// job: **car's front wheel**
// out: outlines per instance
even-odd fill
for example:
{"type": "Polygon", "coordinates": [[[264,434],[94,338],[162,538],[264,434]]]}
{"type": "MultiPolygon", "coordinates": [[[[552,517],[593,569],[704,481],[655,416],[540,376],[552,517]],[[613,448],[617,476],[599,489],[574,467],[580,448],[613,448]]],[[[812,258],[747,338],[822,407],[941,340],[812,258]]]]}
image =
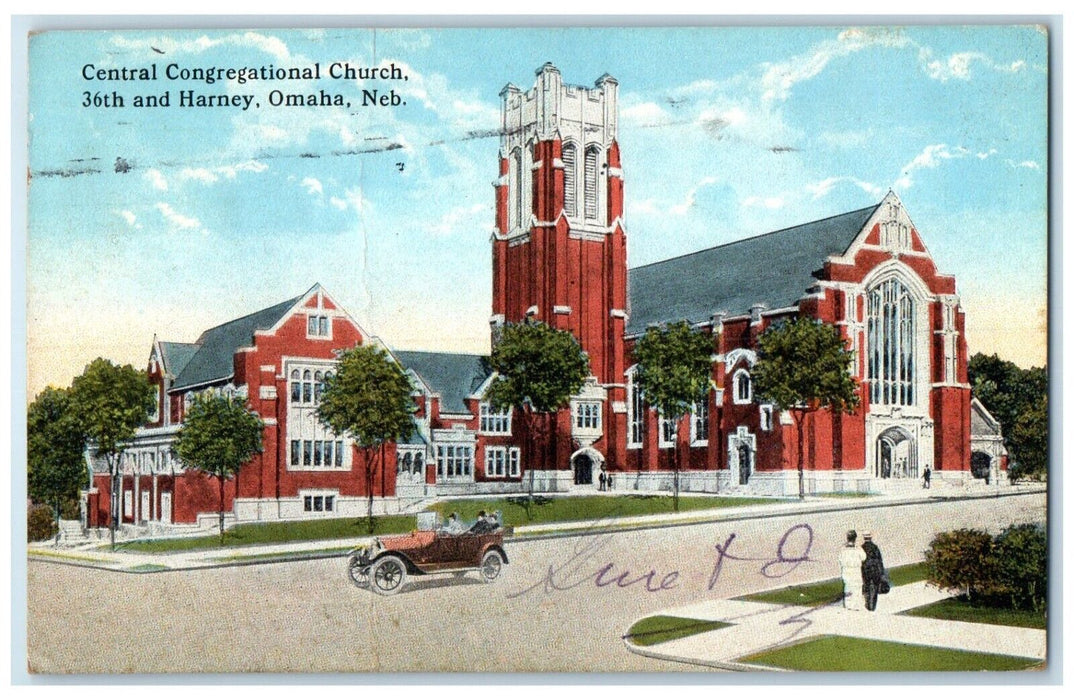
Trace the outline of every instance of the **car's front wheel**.
{"type": "Polygon", "coordinates": [[[375,591],[383,595],[391,595],[396,593],[404,586],[406,579],[406,566],[401,559],[395,556],[387,556],[380,559],[371,566],[370,577],[375,591]]]}
{"type": "Polygon", "coordinates": [[[490,583],[498,578],[501,572],[503,565],[503,559],[499,552],[492,550],[487,552],[481,560],[480,571],[483,581],[490,583]]]}
{"type": "Polygon", "coordinates": [[[357,586],[362,587],[366,587],[369,585],[370,565],[362,563],[358,556],[351,556],[348,561],[347,568],[348,579],[357,586]]]}

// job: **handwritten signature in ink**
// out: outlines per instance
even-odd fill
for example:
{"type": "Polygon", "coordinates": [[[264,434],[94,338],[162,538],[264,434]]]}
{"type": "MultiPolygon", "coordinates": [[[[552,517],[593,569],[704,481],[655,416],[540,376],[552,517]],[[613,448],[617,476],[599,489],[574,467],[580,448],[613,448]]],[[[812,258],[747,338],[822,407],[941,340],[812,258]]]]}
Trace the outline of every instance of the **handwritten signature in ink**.
{"type": "MultiPolygon", "coordinates": [[[[573,589],[586,584],[602,589],[612,586],[622,589],[637,586],[650,593],[656,593],[677,588],[682,573],[676,569],[662,575],[653,567],[636,572],[610,561],[595,568],[593,562],[610,541],[611,533],[578,540],[570,556],[562,562],[549,564],[544,575],[532,584],[507,596],[513,598],[540,590],[546,594],[573,589]]],[[[813,529],[808,524],[797,524],[784,532],[772,557],[751,557],[730,553],[737,536],[734,532],[724,542],[715,544],[716,555],[708,581],[708,591],[717,584],[726,562],[762,562],[759,571],[766,578],[778,578],[786,575],[808,560],[814,538],[813,529]]]]}

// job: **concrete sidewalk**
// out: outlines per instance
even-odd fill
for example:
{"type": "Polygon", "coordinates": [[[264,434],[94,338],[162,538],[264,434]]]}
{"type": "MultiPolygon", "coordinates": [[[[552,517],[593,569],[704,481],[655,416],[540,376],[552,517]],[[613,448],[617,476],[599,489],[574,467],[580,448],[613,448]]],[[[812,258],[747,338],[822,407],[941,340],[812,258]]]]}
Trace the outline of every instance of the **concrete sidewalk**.
{"type": "Polygon", "coordinates": [[[713,600],[657,612],[646,616],[664,615],[730,623],[732,626],[650,646],[639,646],[624,638],[627,648],[634,653],[659,659],[739,671],[781,670],[740,662],[743,657],[817,636],[836,635],[1042,659],[1046,657],[1046,630],[950,621],[899,615],[903,611],[938,601],[951,596],[920,582],[894,588],[880,599],[875,612],[845,610],[839,603],[814,608],[733,600],[713,600]]]}
{"type": "MultiPolygon", "coordinates": [[[[804,514],[872,509],[939,501],[997,498],[1045,492],[1046,488],[1017,487],[998,490],[967,491],[935,490],[893,495],[876,495],[857,498],[833,498],[819,496],[736,507],[574,522],[566,522],[516,526],[510,539],[513,543],[562,537],[575,537],[587,534],[685,526],[707,523],[729,522],[804,514]]],[[[77,547],[56,547],[48,543],[30,544],[27,549],[28,558],[60,563],[134,573],[142,573],[270,563],[274,562],[337,557],[368,537],[357,536],[343,539],[308,541],[153,554],[119,550],[112,552],[104,541],[91,542],[77,547]]],[[[694,497],[683,493],[682,499],[694,497]]],[[[613,495],[630,495],[627,491],[613,495]]]]}

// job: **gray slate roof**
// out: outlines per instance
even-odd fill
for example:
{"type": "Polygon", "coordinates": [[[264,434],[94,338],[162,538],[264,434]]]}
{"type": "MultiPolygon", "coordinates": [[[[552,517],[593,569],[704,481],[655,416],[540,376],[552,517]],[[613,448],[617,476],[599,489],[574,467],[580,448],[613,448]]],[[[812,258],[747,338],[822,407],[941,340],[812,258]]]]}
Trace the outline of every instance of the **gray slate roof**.
{"type": "Polygon", "coordinates": [[[414,371],[431,390],[439,394],[441,398],[441,411],[449,413],[469,413],[464,400],[481,386],[491,373],[485,357],[479,355],[413,351],[395,351],[394,355],[404,367],[414,371]]]}
{"type": "Polygon", "coordinates": [[[234,364],[233,355],[238,348],[252,346],[254,331],[268,329],[275,325],[303,296],[299,296],[291,299],[204,331],[196,342],[199,347],[177,376],[173,389],[180,389],[224,379],[232,375],[234,364]]]}
{"type": "Polygon", "coordinates": [[[995,420],[990,418],[983,406],[975,396],[971,402],[971,436],[975,437],[980,436],[1001,436],[1001,428],[995,420]]]}
{"type": "Polygon", "coordinates": [[[167,372],[174,377],[178,377],[191,359],[201,347],[196,344],[161,341],[160,345],[162,357],[162,363],[167,372]]]}
{"type": "Polygon", "coordinates": [[[874,205],[863,209],[734,242],[628,270],[629,321],[626,333],[642,333],[650,324],[683,320],[695,323],[707,321],[718,311],[733,316],[746,314],[754,304],[763,304],[769,309],[787,308],[795,305],[816,280],[813,273],[821,268],[827,257],[844,253],[879,205],[874,205]]]}

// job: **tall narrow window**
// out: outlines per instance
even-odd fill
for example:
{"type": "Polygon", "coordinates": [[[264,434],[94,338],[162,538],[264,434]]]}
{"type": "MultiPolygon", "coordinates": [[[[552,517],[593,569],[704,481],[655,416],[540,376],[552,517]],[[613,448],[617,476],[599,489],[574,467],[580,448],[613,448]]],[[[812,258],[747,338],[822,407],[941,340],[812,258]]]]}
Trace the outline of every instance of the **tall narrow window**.
{"type": "Polygon", "coordinates": [[[633,380],[633,375],[630,375],[628,383],[628,407],[629,411],[628,420],[629,426],[628,447],[640,447],[643,441],[644,433],[645,407],[642,393],[637,388],[633,380]]]}
{"type": "Polygon", "coordinates": [[[870,384],[870,398],[873,403],[888,405],[914,405],[915,352],[914,301],[908,289],[897,279],[892,278],[882,283],[868,293],[868,303],[867,339],[869,344],[867,377],[870,384]]]}
{"type": "Polygon", "coordinates": [[[596,219],[598,215],[598,165],[599,149],[595,146],[589,146],[585,152],[585,218],[588,220],[596,219]]]}
{"type": "Polygon", "coordinates": [[[522,156],[520,149],[515,149],[512,153],[509,160],[509,196],[511,200],[509,208],[510,214],[509,228],[513,229],[522,225],[523,221],[524,196],[522,190],[523,185],[522,156]]]}
{"type": "Polygon", "coordinates": [[[708,397],[706,396],[705,400],[696,403],[692,406],[691,413],[691,443],[696,444],[707,444],[709,431],[709,414],[708,397]]]}
{"type": "Polygon", "coordinates": [[[576,147],[572,144],[564,144],[562,152],[562,159],[564,166],[564,207],[567,216],[573,217],[577,215],[577,178],[576,147]]]}

